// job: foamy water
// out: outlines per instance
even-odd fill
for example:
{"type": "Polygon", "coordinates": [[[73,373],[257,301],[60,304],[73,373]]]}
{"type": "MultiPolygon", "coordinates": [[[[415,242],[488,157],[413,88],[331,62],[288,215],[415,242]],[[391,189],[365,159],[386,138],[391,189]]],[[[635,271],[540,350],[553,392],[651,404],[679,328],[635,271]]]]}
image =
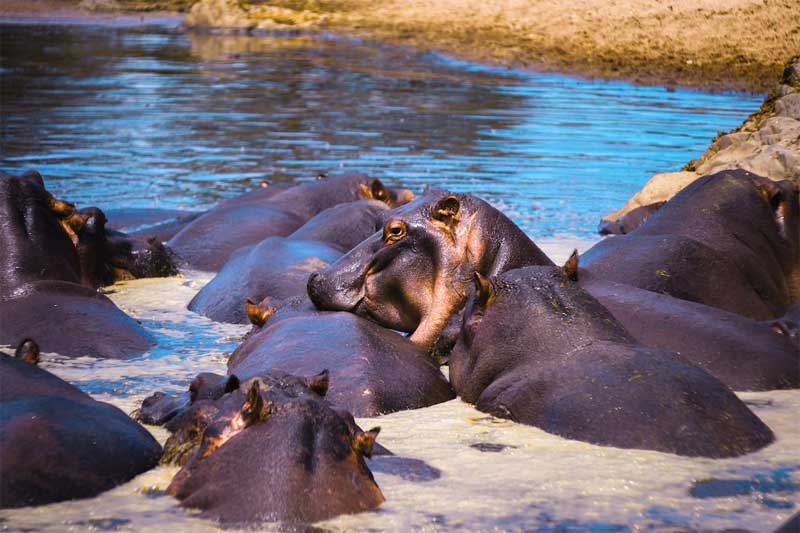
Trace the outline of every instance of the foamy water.
{"type": "MultiPolygon", "coordinates": [[[[397,454],[394,458],[376,458],[370,465],[387,500],[377,511],[340,517],[316,525],[333,531],[548,530],[568,531],[683,530],[736,530],[772,531],[798,510],[800,479],[800,424],[800,390],[739,394],[776,434],[776,442],[759,452],[731,460],[693,459],[655,452],[600,447],[561,438],[531,427],[491,417],[458,400],[427,408],[357,421],[364,427],[382,426],[379,442],[397,454]]],[[[64,358],[45,353],[42,366],[92,394],[129,412],[154,390],[184,391],[192,377],[201,371],[225,372],[225,361],[249,327],[214,323],[185,309],[189,300],[211,276],[192,272],[182,277],[135,281],[113,286],[108,296],[155,335],[159,345],[143,356],[127,361],[64,358]]],[[[4,531],[220,531],[214,522],[203,520],[177,506],[177,501],[163,493],[177,469],[159,467],[95,498],[0,512],[0,528],[4,531]]],[[[554,261],[562,263],[573,249],[586,250],[592,240],[537,240],[554,261]]],[[[167,436],[162,428],[148,427],[162,444],[167,436]]],[[[266,524],[258,530],[275,530],[277,526],[266,524]]]]}

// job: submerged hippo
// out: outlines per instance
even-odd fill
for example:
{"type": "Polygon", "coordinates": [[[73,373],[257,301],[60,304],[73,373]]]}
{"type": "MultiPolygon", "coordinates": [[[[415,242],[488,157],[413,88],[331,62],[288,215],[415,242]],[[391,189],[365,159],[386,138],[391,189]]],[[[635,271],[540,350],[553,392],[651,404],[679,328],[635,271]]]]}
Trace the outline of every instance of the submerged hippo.
{"type": "Polygon", "coordinates": [[[348,513],[362,512],[376,508],[385,500],[363,458],[370,456],[379,427],[365,433],[357,428],[348,414],[334,409],[321,397],[325,392],[309,388],[309,381],[278,372],[271,372],[240,383],[234,378],[226,393],[214,403],[208,400],[194,404],[211,406],[201,418],[183,420],[183,424],[195,424],[191,456],[166,491],[180,500],[183,507],[200,509],[202,517],[216,519],[226,526],[246,526],[266,522],[309,523],[348,513]]]}
{"type": "Polygon", "coordinates": [[[271,318],[264,327],[250,335],[233,353],[228,362],[229,374],[234,374],[244,380],[274,368],[294,374],[309,375],[324,369],[329,369],[331,379],[328,400],[360,417],[367,417],[433,405],[452,399],[455,395],[443,375],[425,352],[401,335],[349,313],[313,313],[293,315],[274,322],[271,318]]]}
{"type": "Polygon", "coordinates": [[[343,253],[380,229],[389,210],[385,203],[371,200],[342,204],[326,210],[313,218],[288,237],[270,237],[257,244],[237,250],[219,272],[190,302],[188,308],[215,321],[238,323],[247,323],[245,301],[263,302],[270,307],[277,308],[286,300],[305,294],[309,275],[339,258],[343,253]]]}
{"type": "Polygon", "coordinates": [[[111,230],[124,233],[130,236],[146,239],[156,238],[159,243],[168,240],[189,223],[200,216],[202,212],[155,208],[120,208],[104,210],[108,221],[107,228],[111,230]]]}
{"type": "Polygon", "coordinates": [[[582,271],[579,284],[613,314],[636,340],[649,347],[665,349],[679,353],[682,357],[706,370],[733,390],[750,391],[795,388],[800,387],[800,346],[797,340],[797,327],[789,314],[778,321],[761,322],[724,310],[623,284],[601,279],[582,271]]]}
{"type": "Polygon", "coordinates": [[[36,338],[45,352],[56,352],[67,357],[101,357],[123,359],[140,355],[156,344],[154,338],[134,320],[121,311],[105,296],[95,291],[76,284],[56,281],[41,281],[20,286],[10,298],[0,300],[0,345],[15,345],[27,338],[36,338]]]}
{"type": "Polygon", "coordinates": [[[83,226],[77,234],[77,246],[81,267],[82,284],[91,287],[99,287],[112,284],[117,281],[154,277],[166,277],[178,274],[171,256],[162,243],[155,239],[146,240],[130,236],[120,232],[106,230],[106,216],[99,208],[87,208],[78,211],[85,219],[83,226]]]}
{"type": "Polygon", "coordinates": [[[70,204],[56,199],[45,190],[43,180],[38,173],[32,171],[20,176],[0,175],[0,316],[0,344],[15,345],[27,338],[36,338],[45,351],[54,351],[68,356],[127,357],[141,354],[155,343],[137,322],[128,317],[104,296],[93,290],[97,265],[101,265],[102,247],[106,237],[101,234],[102,227],[94,225],[98,218],[80,213],[70,204]],[[101,235],[96,239],[85,240],[88,234],[101,235]]]}
{"type": "Polygon", "coordinates": [[[408,191],[394,191],[385,187],[380,181],[360,174],[347,174],[299,184],[274,194],[258,191],[224,202],[195,219],[168,241],[167,245],[191,268],[209,271],[219,271],[234,251],[244,246],[255,244],[270,236],[286,236],[295,231],[313,216],[330,207],[343,203],[364,199],[376,199],[392,206],[401,204],[414,196],[408,191]]]}
{"type": "Polygon", "coordinates": [[[642,225],[629,234],[603,240],[583,255],[583,267],[598,277],[713,306],[758,320],[781,317],[792,302],[800,300],[800,208],[797,184],[790,181],[775,182],[741,170],[725,171],[698,179],[665,204],[642,225]]]}
{"type": "Polygon", "coordinates": [[[157,465],[162,448],[149,433],[116,407],[97,401],[54,375],[23,360],[0,354],[0,373],[2,380],[0,391],[0,509],[44,504],[66,500],[91,497],[125,482],[157,465]]]}
{"type": "Polygon", "coordinates": [[[461,398],[487,413],[534,426],[563,437],[600,445],[653,450],[690,456],[733,457],[760,449],[773,441],[773,433],[729,389],[711,375],[670,351],[644,347],[636,342],[603,306],[576,284],[577,262],[575,255],[564,267],[531,267],[510,271],[490,281],[477,275],[477,292],[466,308],[461,335],[450,357],[450,380],[461,398]]]}
{"type": "Polygon", "coordinates": [[[189,303],[188,308],[215,321],[235,323],[248,323],[245,305],[247,298],[259,303],[267,297],[273,306],[278,306],[285,300],[305,293],[308,277],[313,272],[333,262],[343,254],[336,249],[322,242],[294,240],[280,237],[270,237],[253,246],[248,246],[236,251],[222,269],[189,303]]]}
{"type": "Polygon", "coordinates": [[[441,191],[435,191],[397,210],[384,226],[383,232],[369,238],[330,266],[315,273],[309,278],[308,295],[319,309],[352,312],[371,319],[387,327],[411,333],[411,341],[425,349],[431,348],[450,317],[462,308],[471,286],[474,271],[490,277],[510,269],[533,264],[552,264],[545,254],[510,220],[487,203],[470,195],[455,195],[441,191]]]}

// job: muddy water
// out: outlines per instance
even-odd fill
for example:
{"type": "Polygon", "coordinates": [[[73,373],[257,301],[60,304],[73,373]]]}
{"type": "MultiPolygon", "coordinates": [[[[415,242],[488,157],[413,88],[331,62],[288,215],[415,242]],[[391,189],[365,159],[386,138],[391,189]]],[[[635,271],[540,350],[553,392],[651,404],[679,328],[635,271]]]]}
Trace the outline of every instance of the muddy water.
{"type": "MultiPolygon", "coordinates": [[[[761,451],[739,458],[722,460],[692,459],[654,452],[601,447],[559,438],[537,429],[490,417],[457,400],[436,406],[358,421],[365,428],[381,425],[380,442],[396,454],[396,458],[376,458],[370,465],[387,499],[379,511],[337,518],[317,525],[333,531],[451,531],[524,530],[553,531],[704,530],[771,531],[798,509],[800,490],[800,427],[796,422],[800,404],[799,390],[739,394],[778,436],[775,443],[761,451]]],[[[129,413],[153,390],[183,391],[194,374],[203,371],[225,372],[225,359],[248,327],[216,324],[185,309],[185,305],[210,277],[188,272],[185,277],[131,282],[111,287],[110,297],[157,336],[160,345],[141,358],[128,361],[62,358],[47,353],[42,366],[129,413]]],[[[175,500],[163,494],[177,468],[158,468],[93,499],[0,512],[0,529],[12,531],[217,531],[215,525],[177,507],[175,500]]],[[[571,239],[564,241],[544,240],[543,249],[558,262],[565,260],[574,245],[582,250],[591,245],[589,240],[571,239]]],[[[163,444],[167,434],[160,428],[148,427],[163,444]]],[[[267,524],[258,530],[277,530],[267,524]]]]}
{"type": "MultiPolygon", "coordinates": [[[[199,208],[248,189],[261,179],[285,182],[336,169],[361,170],[418,188],[425,184],[479,193],[508,212],[558,262],[563,262],[573,247],[588,248],[598,216],[620,205],[652,172],[675,169],[702,150],[716,130],[731,128],[759,104],[756,97],[637,87],[490,68],[356,42],[298,36],[244,37],[181,34],[166,23],[156,27],[69,25],[0,25],[1,169],[39,168],[57,194],[83,205],[199,208]]],[[[377,511],[317,524],[329,530],[468,530],[619,531],[649,529],[770,531],[800,508],[800,428],[796,422],[800,391],[741,394],[779,437],[769,448],[742,458],[716,461],[602,447],[568,441],[532,428],[490,418],[459,401],[359,422],[365,427],[382,426],[380,441],[398,456],[374,461],[371,468],[388,501],[377,511]]],[[[180,392],[198,371],[225,371],[225,361],[247,327],[217,324],[187,311],[185,305],[210,277],[189,271],[183,277],[130,282],[109,288],[109,296],[157,337],[158,347],[131,361],[68,359],[46,353],[43,366],[96,396],[129,412],[154,390],[180,392]]],[[[192,517],[162,493],[176,470],[159,468],[94,499],[0,512],[0,529],[12,531],[216,531],[215,524],[192,517]]],[[[163,443],[163,430],[150,428],[163,443]]]]}

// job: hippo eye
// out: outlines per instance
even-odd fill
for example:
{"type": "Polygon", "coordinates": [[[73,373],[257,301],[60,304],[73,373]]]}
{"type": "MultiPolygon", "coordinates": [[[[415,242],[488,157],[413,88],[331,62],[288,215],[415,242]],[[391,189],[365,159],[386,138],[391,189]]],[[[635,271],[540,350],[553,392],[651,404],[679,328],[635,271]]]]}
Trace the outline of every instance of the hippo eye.
{"type": "Polygon", "coordinates": [[[384,228],[384,239],[388,245],[399,240],[403,238],[406,234],[406,226],[404,222],[400,221],[392,221],[387,224],[384,228]]]}

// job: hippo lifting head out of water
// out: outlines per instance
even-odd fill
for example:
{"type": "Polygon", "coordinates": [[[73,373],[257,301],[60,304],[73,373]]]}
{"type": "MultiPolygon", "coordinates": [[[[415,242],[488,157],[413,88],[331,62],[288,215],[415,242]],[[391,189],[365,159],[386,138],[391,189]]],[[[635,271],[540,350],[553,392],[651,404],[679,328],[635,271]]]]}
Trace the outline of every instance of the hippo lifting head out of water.
{"type": "Polygon", "coordinates": [[[654,450],[690,456],[733,457],[759,449],[773,441],[773,433],[728,388],[705,371],[687,362],[674,352],[640,346],[600,303],[577,285],[577,254],[563,267],[530,267],[510,271],[490,281],[478,275],[476,296],[467,304],[460,338],[450,357],[450,379],[458,395],[484,412],[534,426],[563,437],[601,445],[654,450]]]}
{"type": "Polygon", "coordinates": [[[383,231],[369,238],[330,266],[311,275],[308,284],[308,295],[318,308],[327,310],[350,311],[369,318],[387,327],[413,333],[410,340],[426,349],[431,348],[450,317],[462,307],[470,290],[474,271],[490,277],[510,269],[533,264],[547,265],[552,264],[545,254],[511,221],[483,200],[467,195],[456,195],[441,191],[433,191],[396,211],[384,226],[383,231]]]}
{"type": "Polygon", "coordinates": [[[379,427],[365,433],[356,427],[350,416],[337,410],[320,397],[326,376],[308,380],[276,372],[228,385],[229,392],[215,402],[215,411],[209,411],[200,427],[201,435],[188,461],[166,491],[180,500],[182,506],[202,510],[201,516],[218,520],[225,525],[249,525],[265,522],[310,523],[339,515],[375,509],[385,500],[363,458],[370,456],[379,427]]]}

